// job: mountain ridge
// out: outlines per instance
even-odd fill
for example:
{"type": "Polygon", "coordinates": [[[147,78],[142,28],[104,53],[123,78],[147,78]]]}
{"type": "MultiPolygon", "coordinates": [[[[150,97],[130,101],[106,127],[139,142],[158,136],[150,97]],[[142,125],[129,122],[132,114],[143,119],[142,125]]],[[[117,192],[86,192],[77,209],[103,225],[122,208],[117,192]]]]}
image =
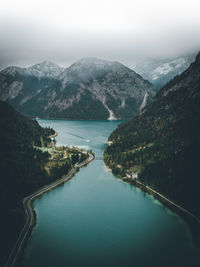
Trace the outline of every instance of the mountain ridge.
{"type": "Polygon", "coordinates": [[[82,58],[74,63],[68,68],[64,70],[55,83],[39,94],[27,104],[30,109],[27,113],[41,117],[52,118],[79,119],[106,119],[127,118],[139,112],[141,105],[151,101],[155,93],[155,89],[150,82],[146,81],[138,74],[134,71],[117,62],[103,60],[96,58],[82,58]],[[41,108],[37,114],[30,108],[37,104],[41,107],[41,108]],[[144,96],[147,101],[144,102],[144,96]]]}
{"type": "Polygon", "coordinates": [[[187,53],[179,56],[167,58],[152,58],[144,60],[143,61],[138,63],[133,69],[141,75],[146,79],[159,88],[161,88],[165,84],[172,79],[177,75],[181,74],[184,70],[186,70],[195,59],[197,53],[187,53]]]}
{"type": "Polygon", "coordinates": [[[47,87],[53,82],[62,71],[64,69],[53,63],[45,61],[46,63],[43,62],[32,66],[27,68],[23,68],[12,66],[0,71],[0,100],[5,101],[10,104],[15,108],[19,110],[21,106],[25,103],[31,98],[36,95],[40,92],[42,88],[47,87]]]}

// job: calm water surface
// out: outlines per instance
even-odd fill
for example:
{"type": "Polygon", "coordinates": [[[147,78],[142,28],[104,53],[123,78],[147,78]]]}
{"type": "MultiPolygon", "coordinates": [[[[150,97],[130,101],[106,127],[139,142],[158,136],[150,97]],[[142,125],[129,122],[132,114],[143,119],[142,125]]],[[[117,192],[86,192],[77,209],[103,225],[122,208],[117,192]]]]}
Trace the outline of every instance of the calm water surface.
{"type": "Polygon", "coordinates": [[[23,267],[51,267],[55,266],[78,267],[109,267],[113,266],[117,267],[172,266],[189,267],[200,266],[200,252],[193,247],[189,232],[186,226],[179,217],[170,212],[150,196],[131,186],[119,180],[107,170],[101,157],[106,145],[106,141],[109,135],[117,126],[120,122],[114,121],[74,121],[38,120],[42,126],[52,126],[59,134],[57,141],[58,145],[72,145],[87,149],[91,148],[98,158],[78,172],[70,181],[63,185],[35,200],[34,205],[37,215],[37,224],[33,231],[25,252],[23,267]]]}

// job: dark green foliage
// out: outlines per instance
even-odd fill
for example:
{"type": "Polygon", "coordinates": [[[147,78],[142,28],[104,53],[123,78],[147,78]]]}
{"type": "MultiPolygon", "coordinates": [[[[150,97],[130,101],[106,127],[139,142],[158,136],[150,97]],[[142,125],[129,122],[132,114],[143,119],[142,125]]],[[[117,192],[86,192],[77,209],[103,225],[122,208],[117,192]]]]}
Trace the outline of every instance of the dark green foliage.
{"type": "Polygon", "coordinates": [[[86,159],[88,156],[88,154],[82,153],[80,155],[79,161],[81,162],[85,160],[86,160],[86,159]]]}
{"type": "Polygon", "coordinates": [[[68,119],[78,119],[85,120],[96,119],[100,119],[109,117],[109,113],[108,111],[99,100],[93,98],[91,93],[89,91],[85,90],[79,102],[74,103],[74,105],[64,110],[60,111],[59,112],[56,106],[51,107],[48,112],[47,112],[41,115],[44,117],[48,117],[50,112],[51,116],[51,118],[68,119]]]}
{"type": "Polygon", "coordinates": [[[67,160],[69,161],[62,162],[64,163],[59,165],[58,164],[50,169],[50,176],[51,180],[55,180],[60,178],[70,170],[71,166],[77,162],[78,162],[78,160],[73,163],[72,164],[71,160],[67,160]]]}
{"type": "Polygon", "coordinates": [[[109,138],[114,143],[106,149],[104,156],[105,162],[112,168],[114,172],[120,175],[124,175],[123,169],[131,171],[133,167],[138,167],[139,171],[139,180],[149,185],[190,210],[198,216],[200,216],[200,207],[199,209],[200,195],[199,155],[200,147],[200,53],[196,59],[187,70],[164,86],[156,96],[153,102],[143,110],[142,114],[120,125],[111,135],[109,138]],[[121,165],[120,171],[116,166],[121,165]]]}
{"type": "Polygon", "coordinates": [[[14,241],[19,230],[23,223],[23,214],[21,204],[21,199],[25,196],[36,190],[39,187],[49,182],[49,178],[47,174],[43,169],[43,166],[49,157],[48,153],[43,153],[39,150],[34,149],[33,145],[41,146],[41,141],[48,144],[49,140],[48,136],[54,133],[54,130],[49,128],[44,129],[35,121],[27,119],[22,115],[15,111],[10,106],[3,102],[0,102],[0,180],[0,196],[1,220],[0,228],[1,238],[1,257],[3,261],[3,256],[7,256],[9,246],[14,241]]]}
{"type": "Polygon", "coordinates": [[[77,153],[73,153],[75,154],[72,154],[71,158],[72,164],[74,164],[79,161],[79,154],[77,153]]]}

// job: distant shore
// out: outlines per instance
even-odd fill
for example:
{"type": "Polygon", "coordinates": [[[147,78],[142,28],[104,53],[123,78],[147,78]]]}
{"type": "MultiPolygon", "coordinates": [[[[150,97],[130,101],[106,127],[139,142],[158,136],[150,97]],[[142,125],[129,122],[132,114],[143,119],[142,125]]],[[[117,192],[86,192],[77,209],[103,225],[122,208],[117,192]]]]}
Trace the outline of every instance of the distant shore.
{"type": "Polygon", "coordinates": [[[121,119],[121,118],[113,120],[108,120],[108,118],[106,119],[107,118],[103,119],[80,119],[76,118],[78,119],[72,118],[57,118],[59,117],[51,118],[46,118],[40,117],[34,118],[36,117],[31,117],[32,119],[39,120],[51,120],[66,121],[98,121],[98,122],[102,121],[106,122],[105,121],[111,122],[114,121],[118,121],[123,122],[127,120],[128,120],[128,118],[126,119],[121,119]]]}

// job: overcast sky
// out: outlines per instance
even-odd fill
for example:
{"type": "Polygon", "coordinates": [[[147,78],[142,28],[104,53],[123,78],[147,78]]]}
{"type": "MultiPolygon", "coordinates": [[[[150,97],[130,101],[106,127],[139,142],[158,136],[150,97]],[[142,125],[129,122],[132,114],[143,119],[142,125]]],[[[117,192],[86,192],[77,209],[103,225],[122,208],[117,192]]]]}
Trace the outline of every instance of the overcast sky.
{"type": "Polygon", "coordinates": [[[194,0],[94,0],[0,0],[0,69],[9,65],[28,66],[46,60],[52,61],[65,67],[82,57],[88,57],[92,56],[110,60],[116,60],[121,62],[128,66],[133,66],[138,61],[147,57],[164,57],[177,55],[188,51],[200,49],[200,0],[194,0]]]}

